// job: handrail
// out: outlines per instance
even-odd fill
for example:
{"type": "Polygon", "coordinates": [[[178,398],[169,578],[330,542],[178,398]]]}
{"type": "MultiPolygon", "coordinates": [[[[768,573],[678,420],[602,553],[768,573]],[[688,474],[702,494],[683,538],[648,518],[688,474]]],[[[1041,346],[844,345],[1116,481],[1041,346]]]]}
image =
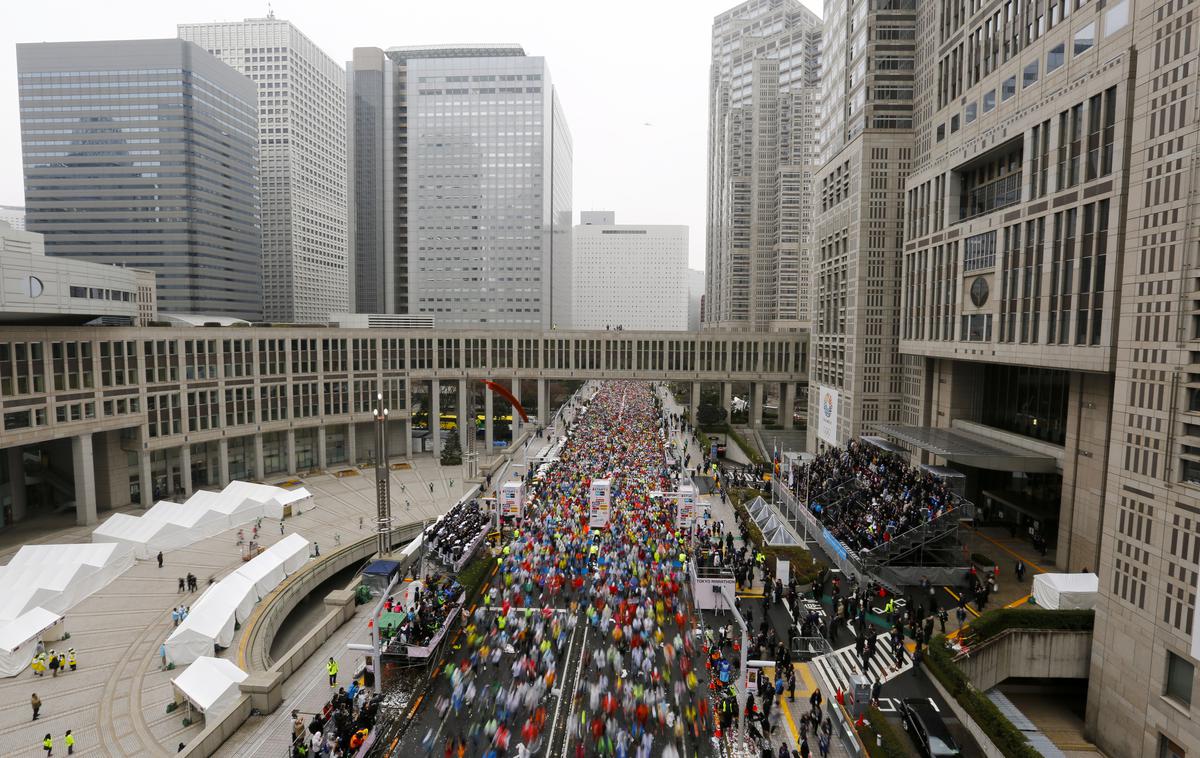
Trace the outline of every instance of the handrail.
{"type": "MultiPolygon", "coordinates": [[[[245,624],[238,650],[238,666],[246,671],[257,670],[249,665],[248,652],[257,646],[264,619],[269,614],[273,614],[280,600],[297,592],[294,588],[312,573],[328,564],[327,562],[350,551],[361,550],[368,546],[374,548],[378,535],[373,535],[343,546],[326,555],[319,561],[310,561],[283,581],[258,604],[245,624]]],[[[414,521],[392,529],[391,534],[392,544],[414,538],[422,532],[425,526],[425,521],[414,521]]],[[[368,554],[374,552],[373,548],[368,554]]]]}

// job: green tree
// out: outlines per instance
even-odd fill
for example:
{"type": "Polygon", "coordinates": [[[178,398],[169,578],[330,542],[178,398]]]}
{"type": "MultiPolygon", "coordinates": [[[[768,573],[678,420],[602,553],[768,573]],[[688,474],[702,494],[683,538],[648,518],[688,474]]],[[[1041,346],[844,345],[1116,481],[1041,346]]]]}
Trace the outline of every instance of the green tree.
{"type": "Polygon", "coordinates": [[[697,415],[697,421],[700,426],[705,427],[715,426],[724,422],[726,415],[725,409],[717,405],[709,404],[702,404],[698,406],[697,415]]]}
{"type": "Polygon", "coordinates": [[[451,429],[442,447],[440,461],[441,465],[448,466],[460,465],[462,462],[462,451],[458,428],[451,429]]]}

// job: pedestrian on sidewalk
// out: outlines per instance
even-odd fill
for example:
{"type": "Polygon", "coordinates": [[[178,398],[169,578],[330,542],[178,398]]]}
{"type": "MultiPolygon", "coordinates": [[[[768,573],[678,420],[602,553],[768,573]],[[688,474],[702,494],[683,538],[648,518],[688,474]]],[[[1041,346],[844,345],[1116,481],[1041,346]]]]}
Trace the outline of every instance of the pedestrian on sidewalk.
{"type": "Polygon", "coordinates": [[[280,535],[284,535],[284,522],[282,518],[281,518],[279,522],[280,535]]]}
{"type": "Polygon", "coordinates": [[[33,715],[31,720],[36,721],[38,718],[42,702],[36,693],[31,694],[31,704],[33,715]]]}
{"type": "Polygon", "coordinates": [[[53,749],[53,740],[51,734],[47,733],[42,742],[43,748],[46,752],[46,756],[51,756],[53,749]]]}
{"type": "Polygon", "coordinates": [[[163,568],[164,560],[163,554],[160,550],[157,554],[156,558],[158,566],[161,570],[162,566],[163,568]]]}
{"type": "Polygon", "coordinates": [[[1015,571],[1017,578],[1019,582],[1023,582],[1026,571],[1025,563],[1021,560],[1016,560],[1015,571]]]}
{"type": "Polygon", "coordinates": [[[72,730],[67,730],[64,737],[64,743],[67,747],[68,755],[72,755],[74,750],[75,743],[75,739],[72,733],[72,730]]]}
{"type": "Polygon", "coordinates": [[[69,648],[68,653],[68,663],[71,671],[76,671],[77,665],[76,654],[74,648],[69,648]]]}
{"type": "Polygon", "coordinates": [[[185,590],[185,579],[181,576],[178,580],[178,588],[177,592],[182,594],[185,590]]]}
{"type": "Polygon", "coordinates": [[[329,686],[331,687],[336,686],[338,671],[338,665],[334,658],[330,657],[327,664],[327,671],[329,679],[329,686]]]}
{"type": "Polygon", "coordinates": [[[52,650],[49,666],[52,673],[52,678],[56,678],[60,664],[58,655],[52,650]]]}

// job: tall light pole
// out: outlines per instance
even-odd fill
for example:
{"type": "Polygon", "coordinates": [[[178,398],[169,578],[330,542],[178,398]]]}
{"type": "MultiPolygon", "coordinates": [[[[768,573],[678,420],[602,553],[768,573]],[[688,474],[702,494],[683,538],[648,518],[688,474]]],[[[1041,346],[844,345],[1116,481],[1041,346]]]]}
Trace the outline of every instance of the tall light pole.
{"type": "Polygon", "coordinates": [[[377,550],[381,557],[390,552],[391,509],[390,502],[390,476],[387,452],[387,439],[386,428],[389,411],[384,405],[383,393],[379,391],[375,410],[376,450],[376,467],[377,526],[378,534],[377,550]]]}

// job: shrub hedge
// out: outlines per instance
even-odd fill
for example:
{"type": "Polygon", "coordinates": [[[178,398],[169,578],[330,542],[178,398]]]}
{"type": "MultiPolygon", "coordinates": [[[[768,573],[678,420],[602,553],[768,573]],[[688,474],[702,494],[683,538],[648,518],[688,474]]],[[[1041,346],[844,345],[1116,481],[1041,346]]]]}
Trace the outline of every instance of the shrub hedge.
{"type": "Polygon", "coordinates": [[[951,651],[946,647],[944,635],[937,635],[930,642],[923,660],[925,665],[1003,754],[1008,758],[1039,758],[1041,754],[1029,745],[1024,734],[1015,727],[984,694],[975,689],[966,676],[953,661],[951,651]]]}
{"type": "Polygon", "coordinates": [[[866,720],[860,725],[855,721],[855,729],[866,747],[867,754],[873,758],[907,758],[910,754],[905,737],[901,736],[900,730],[893,726],[876,707],[870,706],[866,713],[866,720]],[[876,745],[878,735],[880,744],[876,745]]]}
{"type": "Polygon", "coordinates": [[[1095,614],[1094,610],[1052,610],[1034,607],[1022,606],[1022,607],[994,609],[969,622],[968,627],[976,644],[990,639],[1011,628],[1048,630],[1087,631],[1092,630],[1094,626],[1095,614]]]}

